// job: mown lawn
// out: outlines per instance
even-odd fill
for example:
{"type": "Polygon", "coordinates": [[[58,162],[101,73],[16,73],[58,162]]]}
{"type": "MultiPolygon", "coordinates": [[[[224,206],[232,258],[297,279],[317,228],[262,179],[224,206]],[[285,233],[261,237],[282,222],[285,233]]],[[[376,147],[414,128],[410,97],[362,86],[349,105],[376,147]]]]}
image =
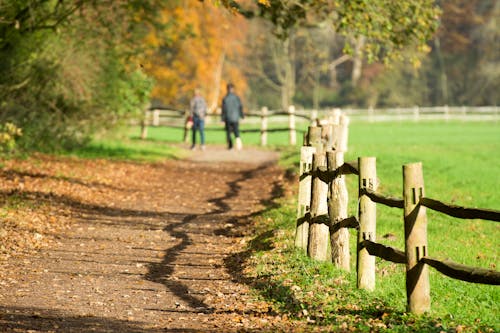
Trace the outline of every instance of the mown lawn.
{"type": "MultiPolygon", "coordinates": [[[[339,272],[330,265],[313,263],[304,255],[293,249],[296,198],[283,200],[281,207],[267,212],[260,219],[261,234],[273,229],[274,250],[255,251],[252,262],[257,268],[253,273],[255,278],[264,279],[260,285],[263,293],[291,312],[339,330],[346,325],[360,330],[433,331],[500,331],[500,289],[496,286],[482,285],[453,280],[430,268],[432,311],[428,316],[416,318],[405,313],[406,301],[404,266],[388,263],[377,259],[377,289],[371,293],[356,290],[355,257],[355,232],[351,230],[351,273],[339,272]]],[[[402,198],[402,164],[414,162],[423,162],[426,196],[457,205],[500,210],[500,178],[498,174],[500,162],[500,123],[431,122],[427,123],[352,123],[350,127],[348,160],[354,160],[361,156],[375,156],[377,160],[377,173],[380,180],[379,193],[402,198]]],[[[498,270],[499,238],[498,222],[456,219],[428,210],[428,233],[429,253],[433,256],[472,266],[498,270]]],[[[404,250],[404,232],[402,210],[377,205],[377,238],[379,242],[404,250]]],[[[357,215],[357,179],[349,175],[347,179],[350,195],[350,215],[357,215]]],[[[288,152],[286,164],[297,168],[298,147],[288,152]]]]}

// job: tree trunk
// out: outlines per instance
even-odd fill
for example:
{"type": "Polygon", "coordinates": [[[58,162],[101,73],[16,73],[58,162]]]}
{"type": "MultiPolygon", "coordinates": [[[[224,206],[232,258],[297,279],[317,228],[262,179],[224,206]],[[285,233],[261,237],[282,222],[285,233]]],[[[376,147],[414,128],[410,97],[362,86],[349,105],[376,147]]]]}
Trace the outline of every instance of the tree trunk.
{"type": "Polygon", "coordinates": [[[225,60],[226,54],[225,50],[223,50],[219,58],[218,64],[214,74],[214,82],[210,96],[212,96],[211,101],[209,105],[209,112],[212,113],[217,109],[221,89],[220,86],[222,79],[222,74],[225,60]]]}
{"type": "Polygon", "coordinates": [[[351,80],[353,87],[356,87],[362,74],[363,57],[362,50],[364,46],[365,42],[365,38],[364,36],[360,36],[356,39],[355,44],[355,48],[353,58],[353,67],[351,75],[351,80]]]}

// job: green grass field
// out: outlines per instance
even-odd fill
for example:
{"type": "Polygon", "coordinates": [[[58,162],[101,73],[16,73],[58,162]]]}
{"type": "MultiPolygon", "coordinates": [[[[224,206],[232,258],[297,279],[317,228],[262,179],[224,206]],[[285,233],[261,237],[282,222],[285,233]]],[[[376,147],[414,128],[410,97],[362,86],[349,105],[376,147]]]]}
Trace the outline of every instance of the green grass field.
{"type": "MultiPolygon", "coordinates": [[[[354,123],[350,128],[350,150],[345,159],[355,159],[359,156],[377,156],[377,173],[381,183],[378,192],[402,198],[402,164],[417,162],[423,163],[426,196],[459,206],[485,208],[500,210],[500,153],[500,123],[433,122],[429,123],[384,123],[378,124],[354,123]]],[[[497,222],[451,218],[428,209],[428,235],[429,253],[433,256],[468,265],[498,270],[499,228],[497,222]]],[[[498,286],[487,286],[458,281],[445,277],[431,268],[430,273],[432,308],[433,313],[441,317],[472,325],[478,317],[484,323],[500,328],[500,291],[498,286]]],[[[401,210],[378,205],[377,238],[386,244],[404,250],[404,236],[401,210]],[[380,237],[388,233],[396,234],[397,238],[391,242],[380,237]]],[[[376,296],[397,300],[397,308],[404,308],[405,301],[403,272],[385,277],[378,277],[376,296]]],[[[355,193],[355,185],[351,180],[350,193],[355,193]]],[[[380,266],[381,270],[394,266],[385,264],[380,266]]]]}
{"type": "MultiPolygon", "coordinates": [[[[500,331],[500,291],[499,287],[469,283],[451,279],[430,268],[431,298],[431,314],[416,318],[405,313],[406,301],[404,266],[377,260],[376,291],[369,293],[356,289],[355,257],[355,231],[351,231],[351,273],[340,272],[331,265],[315,263],[293,248],[296,198],[285,198],[280,203],[280,207],[268,210],[259,219],[259,236],[253,243],[253,273],[260,293],[297,317],[305,317],[329,325],[334,329],[340,329],[346,324],[364,332],[372,329],[398,331],[500,331]],[[272,240],[274,248],[261,245],[272,240]],[[262,236],[273,234],[273,239],[262,236]]],[[[379,193],[402,198],[402,165],[414,162],[423,162],[426,197],[461,206],[500,210],[500,124],[493,122],[451,122],[406,122],[374,123],[352,122],[349,129],[349,149],[344,160],[355,160],[361,156],[373,156],[377,158],[377,175],[380,180],[379,193]]],[[[500,237],[498,222],[455,219],[427,209],[429,255],[467,265],[498,270],[499,241],[500,237]]],[[[403,210],[377,205],[377,239],[381,243],[404,250],[403,210]],[[390,238],[383,238],[388,234],[395,235],[390,238]]],[[[297,133],[298,146],[286,148],[288,132],[269,133],[269,146],[282,150],[282,165],[297,170],[302,135],[297,133]]],[[[167,142],[182,142],[183,131],[158,127],[149,129],[149,143],[161,145],[167,142]]],[[[347,179],[350,196],[349,215],[357,215],[357,178],[348,175],[347,179]]],[[[223,144],[225,140],[221,124],[207,126],[207,144],[223,144]]],[[[260,133],[242,133],[244,145],[259,145],[260,133]]],[[[130,135],[132,142],[138,142],[139,128],[131,128],[130,135]]],[[[258,129],[258,125],[243,124],[241,129],[258,129]]]]}

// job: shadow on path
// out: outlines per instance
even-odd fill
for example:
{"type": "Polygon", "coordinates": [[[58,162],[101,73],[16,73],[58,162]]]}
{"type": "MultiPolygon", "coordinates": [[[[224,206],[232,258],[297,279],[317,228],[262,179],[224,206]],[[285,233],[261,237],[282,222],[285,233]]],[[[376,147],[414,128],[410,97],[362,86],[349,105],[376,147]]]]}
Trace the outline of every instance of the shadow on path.
{"type": "MultiPolygon", "coordinates": [[[[193,225],[207,224],[211,225],[209,232],[213,235],[234,236],[242,236],[242,229],[248,228],[252,217],[263,211],[252,212],[243,216],[237,216],[231,213],[232,210],[230,202],[232,199],[243,196],[241,183],[255,177],[257,172],[262,172],[263,169],[269,168],[273,164],[263,164],[251,169],[240,172],[237,178],[227,183],[228,189],[225,194],[219,197],[208,200],[209,203],[213,203],[215,207],[206,213],[186,215],[180,223],[170,223],[163,229],[181,242],[165,251],[163,262],[150,264],[146,279],[157,283],[161,283],[179,298],[188,304],[196,312],[211,313],[215,310],[195,296],[195,291],[190,289],[188,285],[184,284],[177,280],[172,280],[171,277],[175,269],[174,265],[183,251],[193,245],[192,234],[193,225]],[[230,223],[230,228],[226,225],[230,223]]],[[[273,199],[282,195],[284,191],[278,182],[271,185],[273,188],[270,198],[263,198],[260,202],[268,209],[275,206],[273,199]]],[[[211,253],[201,253],[207,261],[214,255],[211,253]]],[[[194,277],[191,280],[201,282],[201,279],[194,277]]]]}

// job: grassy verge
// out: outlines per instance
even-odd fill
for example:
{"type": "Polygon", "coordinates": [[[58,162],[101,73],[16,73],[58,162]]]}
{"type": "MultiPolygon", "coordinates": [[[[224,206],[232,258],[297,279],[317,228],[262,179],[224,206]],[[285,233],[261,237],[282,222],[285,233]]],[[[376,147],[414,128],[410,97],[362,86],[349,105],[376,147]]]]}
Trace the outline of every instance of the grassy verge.
{"type": "MultiPolygon", "coordinates": [[[[405,313],[406,301],[404,266],[392,264],[377,259],[376,291],[369,293],[356,289],[355,256],[355,232],[351,230],[351,273],[341,272],[331,265],[313,262],[293,247],[295,223],[295,198],[286,198],[281,203],[281,207],[267,211],[258,220],[258,235],[252,244],[253,252],[246,272],[257,281],[256,286],[262,295],[293,317],[307,320],[314,326],[333,331],[350,328],[361,331],[424,331],[433,332],[450,331],[492,332],[500,330],[500,291],[498,287],[467,283],[448,278],[430,268],[432,311],[427,316],[417,317],[405,313]]],[[[380,124],[352,123],[350,129],[350,150],[345,160],[355,159],[359,156],[376,156],[378,173],[381,184],[379,191],[392,196],[402,197],[402,165],[410,162],[423,161],[426,196],[462,206],[500,209],[498,191],[500,180],[498,176],[500,132],[499,125],[494,123],[388,123],[380,124]]],[[[495,222],[475,220],[458,220],[428,210],[429,230],[429,250],[431,255],[478,267],[497,269],[499,229],[495,222]]],[[[377,237],[379,242],[404,250],[402,210],[378,206],[377,237]]],[[[356,178],[349,177],[350,215],[356,215],[356,178]]],[[[297,165],[298,149],[294,160],[291,153],[285,154],[285,165],[297,165]]]]}
{"type": "Polygon", "coordinates": [[[84,147],[72,151],[66,154],[83,158],[103,158],[117,160],[127,160],[147,162],[152,162],[167,159],[177,159],[186,156],[186,151],[174,145],[169,144],[168,140],[155,138],[142,140],[131,131],[129,127],[119,132],[105,137],[97,138],[84,147]]]}

